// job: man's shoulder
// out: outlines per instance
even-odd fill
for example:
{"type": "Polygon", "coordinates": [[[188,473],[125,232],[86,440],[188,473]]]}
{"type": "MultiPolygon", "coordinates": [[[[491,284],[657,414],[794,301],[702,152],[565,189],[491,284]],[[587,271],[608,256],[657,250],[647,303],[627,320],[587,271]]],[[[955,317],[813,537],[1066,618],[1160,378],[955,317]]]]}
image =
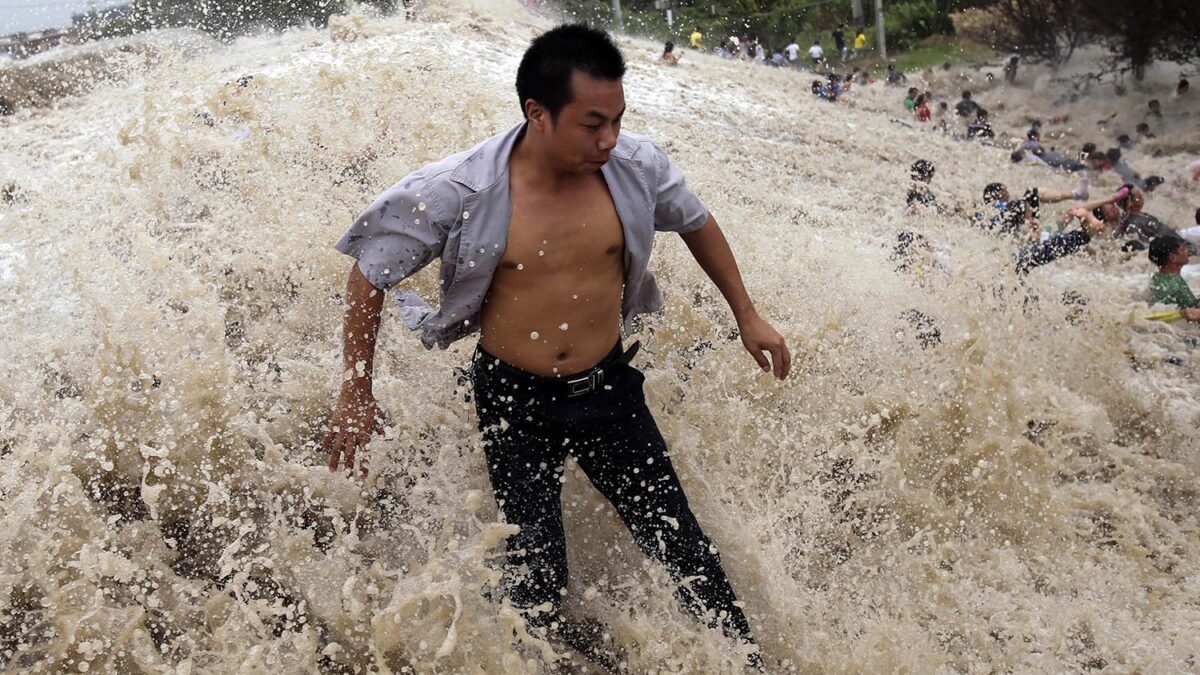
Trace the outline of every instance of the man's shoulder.
{"type": "Polygon", "coordinates": [[[638,133],[622,131],[618,137],[617,143],[611,152],[611,156],[620,160],[631,161],[637,161],[643,163],[649,161],[653,164],[659,154],[664,154],[659,145],[648,136],[638,133]]]}

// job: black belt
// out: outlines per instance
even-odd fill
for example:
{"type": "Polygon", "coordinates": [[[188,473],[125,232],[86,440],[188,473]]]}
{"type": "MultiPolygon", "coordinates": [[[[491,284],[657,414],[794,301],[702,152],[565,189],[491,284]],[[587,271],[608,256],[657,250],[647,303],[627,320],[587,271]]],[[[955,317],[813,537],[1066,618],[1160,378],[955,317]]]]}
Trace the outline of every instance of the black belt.
{"type": "Polygon", "coordinates": [[[506,378],[534,389],[564,394],[568,399],[584,396],[600,389],[605,383],[605,370],[630,363],[640,349],[640,341],[636,341],[627,349],[623,349],[619,341],[612,351],[594,366],[584,371],[567,376],[559,377],[543,376],[530,373],[505,362],[486,351],[481,347],[477,347],[475,359],[483,358],[490,359],[492,367],[504,374],[506,378]]]}

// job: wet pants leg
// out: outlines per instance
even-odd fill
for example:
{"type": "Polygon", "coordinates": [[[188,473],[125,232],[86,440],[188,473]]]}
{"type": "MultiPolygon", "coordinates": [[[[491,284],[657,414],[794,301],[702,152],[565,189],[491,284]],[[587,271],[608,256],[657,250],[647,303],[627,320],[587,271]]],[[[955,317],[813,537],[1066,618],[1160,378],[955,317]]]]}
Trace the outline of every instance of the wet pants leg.
{"type": "Polygon", "coordinates": [[[694,517],[667,453],[666,445],[643,399],[641,374],[629,366],[620,366],[607,376],[608,389],[577,399],[541,394],[536,384],[487,370],[475,364],[476,401],[489,473],[496,501],[507,522],[520,526],[520,532],[509,539],[509,597],[516,606],[527,608],[549,602],[558,607],[567,583],[568,567],[561,509],[561,489],[566,456],[571,453],[598,490],[610,501],[643,552],[663,564],[679,584],[678,595],[686,607],[698,616],[709,610],[728,635],[752,640],[748,624],[723,569],[717,552],[694,517]]]}

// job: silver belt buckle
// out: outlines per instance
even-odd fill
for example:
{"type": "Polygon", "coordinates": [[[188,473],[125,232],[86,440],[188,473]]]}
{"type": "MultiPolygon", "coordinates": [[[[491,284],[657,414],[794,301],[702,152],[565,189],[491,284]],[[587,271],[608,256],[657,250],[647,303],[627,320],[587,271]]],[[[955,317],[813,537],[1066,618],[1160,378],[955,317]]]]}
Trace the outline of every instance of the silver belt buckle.
{"type": "Polygon", "coordinates": [[[603,369],[596,369],[587,375],[567,381],[568,391],[567,396],[570,398],[581,396],[592,392],[599,388],[603,382],[603,369]]]}

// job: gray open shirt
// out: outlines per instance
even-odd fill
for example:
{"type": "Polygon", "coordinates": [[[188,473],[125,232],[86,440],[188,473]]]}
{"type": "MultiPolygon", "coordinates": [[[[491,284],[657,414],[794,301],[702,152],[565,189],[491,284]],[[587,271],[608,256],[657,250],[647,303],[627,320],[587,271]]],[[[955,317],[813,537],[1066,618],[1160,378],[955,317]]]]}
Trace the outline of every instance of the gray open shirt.
{"type": "MultiPolygon", "coordinates": [[[[524,123],[473,148],[420,168],[377,197],[335,244],[336,249],[357,259],[362,274],[376,288],[389,289],[440,256],[440,304],[436,311],[413,291],[401,291],[396,295],[405,326],[419,332],[425,348],[444,348],[479,329],[478,317],[506,245],[511,214],[509,187],[509,158],[516,141],[524,134],[524,123]]],[[[648,267],[655,231],[690,232],[703,228],[709,215],[705,207],[687,187],[682,173],[659,147],[644,136],[622,133],[602,170],[625,237],[622,319],[627,330],[634,315],[658,310],[663,304],[662,294],[648,267]]]]}

